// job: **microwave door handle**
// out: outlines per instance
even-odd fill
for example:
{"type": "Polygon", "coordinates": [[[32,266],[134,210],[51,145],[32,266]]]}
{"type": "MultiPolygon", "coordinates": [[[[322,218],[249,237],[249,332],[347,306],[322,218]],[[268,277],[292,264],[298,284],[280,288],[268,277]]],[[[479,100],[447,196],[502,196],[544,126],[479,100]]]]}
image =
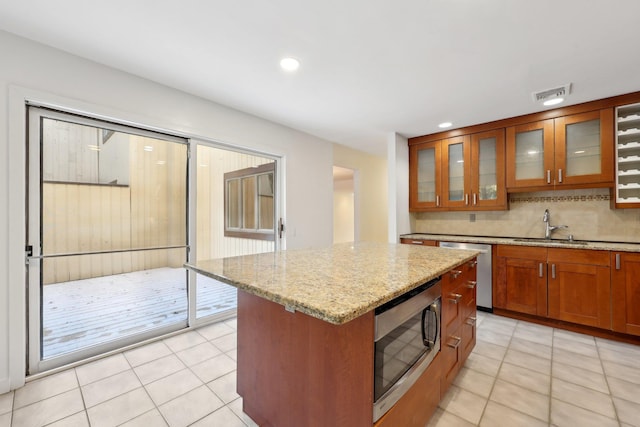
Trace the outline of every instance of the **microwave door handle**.
{"type": "Polygon", "coordinates": [[[422,330],[423,344],[428,348],[433,348],[438,337],[439,324],[437,304],[433,303],[428,307],[423,310],[422,315],[422,330]],[[426,317],[428,312],[432,312],[434,315],[436,324],[435,331],[435,335],[432,341],[428,339],[425,326],[426,324],[426,317]]]}

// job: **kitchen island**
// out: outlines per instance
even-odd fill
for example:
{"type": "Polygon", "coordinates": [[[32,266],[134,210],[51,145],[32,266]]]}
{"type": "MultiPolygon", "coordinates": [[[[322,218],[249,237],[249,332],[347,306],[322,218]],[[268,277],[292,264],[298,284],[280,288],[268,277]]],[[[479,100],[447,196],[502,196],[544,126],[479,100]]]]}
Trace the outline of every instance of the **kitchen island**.
{"type": "Polygon", "coordinates": [[[374,317],[374,309],[396,297],[473,259],[478,254],[473,251],[460,251],[395,244],[360,243],[335,245],[329,248],[287,251],[204,261],[185,265],[190,269],[238,288],[238,354],[237,389],[243,400],[243,410],[261,426],[372,426],[374,317]]]}

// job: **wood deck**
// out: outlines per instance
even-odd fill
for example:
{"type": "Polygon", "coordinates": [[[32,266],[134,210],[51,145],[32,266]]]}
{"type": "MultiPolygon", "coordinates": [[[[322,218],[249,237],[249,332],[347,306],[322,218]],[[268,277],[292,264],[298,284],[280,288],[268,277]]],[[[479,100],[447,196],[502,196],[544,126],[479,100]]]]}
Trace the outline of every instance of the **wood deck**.
{"type": "MultiPolygon", "coordinates": [[[[181,268],[159,268],[96,278],[47,285],[43,287],[42,306],[43,323],[42,342],[43,358],[47,359],[83,348],[161,327],[187,321],[188,303],[186,287],[187,272],[181,268]]],[[[197,319],[237,307],[237,290],[233,287],[206,277],[197,275],[197,319]]]]}

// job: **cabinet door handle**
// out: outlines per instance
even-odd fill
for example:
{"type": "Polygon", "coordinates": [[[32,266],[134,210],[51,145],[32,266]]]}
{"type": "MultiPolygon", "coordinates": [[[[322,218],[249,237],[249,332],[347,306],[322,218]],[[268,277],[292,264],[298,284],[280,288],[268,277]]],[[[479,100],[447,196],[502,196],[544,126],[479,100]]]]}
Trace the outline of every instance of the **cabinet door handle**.
{"type": "Polygon", "coordinates": [[[563,181],[563,174],[562,169],[558,169],[558,177],[559,183],[562,183],[563,181]]]}
{"type": "Polygon", "coordinates": [[[462,271],[460,270],[452,270],[450,273],[453,279],[457,279],[462,273],[462,271]]]}
{"type": "Polygon", "coordinates": [[[477,194],[475,193],[473,193],[473,205],[476,205],[477,203],[477,194]]]}
{"type": "Polygon", "coordinates": [[[547,170],[547,183],[550,184],[551,182],[551,170],[547,170]]]}
{"type": "Polygon", "coordinates": [[[618,252],[616,255],[615,253],[615,268],[616,270],[620,270],[621,268],[621,256],[618,252]]]}
{"type": "Polygon", "coordinates": [[[469,203],[469,197],[468,193],[465,193],[465,205],[468,205],[469,203]]]}
{"type": "Polygon", "coordinates": [[[473,289],[476,287],[477,283],[477,281],[468,281],[467,286],[468,288],[473,289]]]}
{"type": "Polygon", "coordinates": [[[440,205],[440,198],[437,194],[436,196],[436,206],[439,207],[440,205]]]}
{"type": "Polygon", "coordinates": [[[539,263],[539,277],[542,278],[543,276],[543,263],[539,263]]]}
{"type": "Polygon", "coordinates": [[[476,324],[477,318],[475,317],[470,317],[466,320],[466,324],[473,326],[476,324]]]}
{"type": "Polygon", "coordinates": [[[555,264],[552,264],[552,279],[555,279],[556,277],[556,268],[555,264]]]}
{"type": "Polygon", "coordinates": [[[457,304],[458,304],[462,297],[462,295],[460,294],[454,293],[452,294],[451,294],[449,299],[452,303],[457,304]]]}
{"type": "Polygon", "coordinates": [[[462,339],[460,338],[462,337],[452,336],[450,337],[452,340],[453,341],[449,341],[447,344],[448,347],[455,349],[460,345],[462,339]]]}

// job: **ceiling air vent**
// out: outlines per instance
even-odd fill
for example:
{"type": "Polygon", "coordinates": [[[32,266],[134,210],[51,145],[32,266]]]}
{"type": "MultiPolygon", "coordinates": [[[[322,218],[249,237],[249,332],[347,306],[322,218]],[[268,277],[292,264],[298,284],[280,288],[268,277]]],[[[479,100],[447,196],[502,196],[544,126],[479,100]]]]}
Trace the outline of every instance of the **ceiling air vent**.
{"type": "Polygon", "coordinates": [[[537,92],[533,92],[532,95],[534,102],[542,103],[548,100],[556,98],[563,98],[569,95],[571,90],[571,82],[562,86],[557,87],[537,92]]]}

